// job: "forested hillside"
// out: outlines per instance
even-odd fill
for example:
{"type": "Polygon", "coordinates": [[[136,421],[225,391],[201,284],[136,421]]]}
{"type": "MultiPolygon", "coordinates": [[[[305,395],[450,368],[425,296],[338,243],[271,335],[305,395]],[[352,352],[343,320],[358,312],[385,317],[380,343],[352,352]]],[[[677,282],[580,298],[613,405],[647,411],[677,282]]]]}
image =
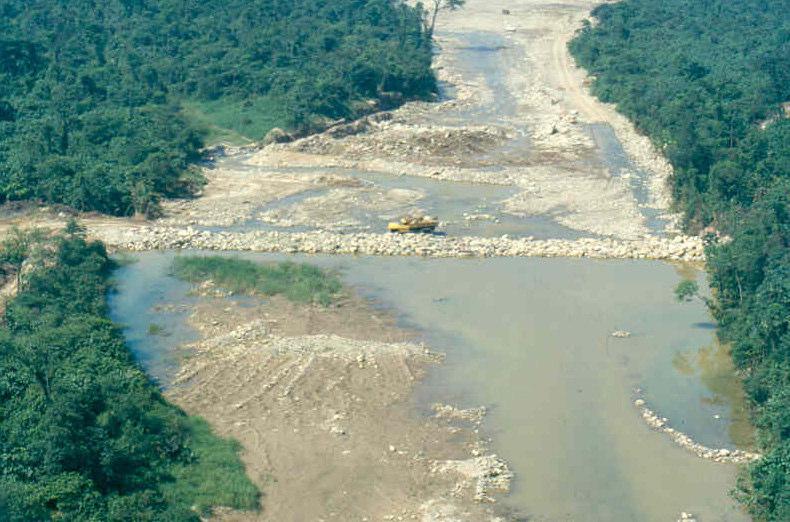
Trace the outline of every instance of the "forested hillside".
{"type": "Polygon", "coordinates": [[[352,116],[370,108],[370,100],[391,105],[407,98],[425,98],[435,90],[435,80],[430,69],[430,42],[422,28],[420,11],[391,0],[209,0],[186,2],[179,0],[0,0],[0,200],[36,199],[119,215],[155,212],[158,198],[189,194],[199,187],[200,177],[188,167],[197,158],[207,133],[234,133],[258,140],[275,125],[292,130],[310,130],[325,120],[352,116]]]}
{"type": "Polygon", "coordinates": [[[676,205],[684,213],[691,232],[710,224],[733,240],[712,243],[708,249],[708,271],[715,298],[711,309],[719,323],[721,339],[731,343],[733,359],[743,374],[765,458],[753,465],[740,484],[738,495],[757,520],[790,520],[790,122],[781,105],[790,100],[790,11],[786,0],[663,0],[629,0],[596,8],[597,26],[587,26],[570,46],[579,63],[594,75],[593,92],[605,101],[614,103],[665,151],[675,170],[672,182],[676,205]]]}
{"type": "Polygon", "coordinates": [[[22,522],[52,520],[81,521],[196,521],[215,505],[257,510],[259,493],[246,476],[235,442],[218,439],[203,420],[188,416],[165,400],[131,357],[119,329],[107,318],[106,296],[111,263],[101,243],[87,243],[73,224],[65,234],[51,238],[35,232],[13,234],[0,247],[0,261],[5,283],[19,283],[19,294],[6,305],[0,328],[0,520],[22,522]]]}

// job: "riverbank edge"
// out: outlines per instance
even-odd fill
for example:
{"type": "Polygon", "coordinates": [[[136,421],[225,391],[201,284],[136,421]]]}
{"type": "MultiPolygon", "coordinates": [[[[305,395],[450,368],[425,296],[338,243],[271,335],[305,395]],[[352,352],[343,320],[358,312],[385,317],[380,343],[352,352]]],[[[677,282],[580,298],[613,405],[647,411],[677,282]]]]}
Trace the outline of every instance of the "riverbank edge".
{"type": "MultiPolygon", "coordinates": [[[[762,454],[738,449],[734,450],[709,448],[693,440],[690,436],[671,427],[670,420],[662,416],[650,408],[645,399],[640,395],[633,403],[643,420],[651,429],[668,435],[674,443],[701,458],[718,462],[725,462],[743,465],[754,463],[762,458],[762,454]]],[[[643,138],[641,145],[653,153],[652,166],[657,167],[662,176],[662,182],[667,183],[674,170],[673,165],[655,145],[650,137],[640,132],[633,121],[620,112],[616,103],[610,104],[598,99],[592,92],[590,88],[592,83],[588,81],[584,83],[582,88],[587,95],[602,104],[612,108],[628,123],[632,131],[643,138]]],[[[578,68],[589,78],[589,73],[577,60],[569,47],[575,36],[567,42],[566,51],[578,68]]],[[[598,3],[588,15],[587,22],[597,25],[598,21],[593,14],[593,10],[602,5],[622,2],[609,0],[598,3]]],[[[705,244],[701,256],[697,261],[710,274],[710,270],[705,255],[705,244]]],[[[628,150],[629,154],[633,154],[633,150],[628,150]]],[[[676,201],[672,197],[672,205],[676,201]]],[[[575,30],[577,34],[581,27],[575,30]]],[[[615,131],[621,130],[618,126],[615,131]]],[[[717,336],[719,327],[717,323],[717,336]]],[[[630,144],[630,140],[625,141],[630,144]]]]}
{"type": "Polygon", "coordinates": [[[3,363],[11,362],[4,391],[15,390],[14,397],[9,397],[7,414],[27,403],[29,410],[15,422],[31,431],[50,424],[52,416],[63,416],[63,405],[51,399],[56,394],[70,397],[70,422],[60,423],[58,435],[63,455],[47,455],[47,469],[30,466],[21,478],[17,474],[29,451],[41,450],[19,448],[20,435],[4,437],[6,456],[18,454],[11,462],[0,499],[0,518],[14,520],[44,519],[49,516],[101,518],[117,516],[125,503],[154,516],[164,514],[182,520],[196,520],[226,506],[248,511],[255,510],[262,493],[247,478],[235,441],[218,436],[200,416],[190,415],[164,397],[158,386],[137,361],[118,324],[110,318],[109,298],[114,289],[112,278],[119,265],[100,241],[88,240],[78,227],[53,234],[26,231],[1,245],[3,257],[17,260],[3,266],[1,310],[3,335],[9,336],[2,351],[3,363]],[[71,430],[92,432],[94,436],[82,443],[108,458],[99,472],[87,461],[75,467],[73,462],[59,460],[86,450],[72,447],[78,435],[71,430]],[[93,395],[88,405],[81,394],[87,390],[93,395]],[[46,388],[35,378],[38,374],[46,375],[46,388]],[[37,345],[37,356],[21,354],[37,345]],[[45,336],[57,340],[38,346],[45,336]],[[144,474],[147,478],[143,485],[134,479],[144,474]],[[112,384],[100,372],[114,375],[112,384]],[[72,481],[79,486],[73,491],[66,484],[72,481]],[[67,373],[52,371],[57,367],[69,369],[67,373]],[[14,347],[17,337],[27,338],[14,347]],[[131,477],[125,485],[119,477],[131,477]],[[116,485],[98,484],[101,479],[116,485]]]}

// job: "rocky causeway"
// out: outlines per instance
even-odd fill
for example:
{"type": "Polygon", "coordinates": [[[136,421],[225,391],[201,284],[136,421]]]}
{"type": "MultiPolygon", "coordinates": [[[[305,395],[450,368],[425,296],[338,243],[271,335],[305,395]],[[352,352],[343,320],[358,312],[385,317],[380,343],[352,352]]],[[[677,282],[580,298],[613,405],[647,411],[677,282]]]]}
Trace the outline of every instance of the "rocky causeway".
{"type": "Polygon", "coordinates": [[[700,238],[685,236],[666,238],[649,236],[638,240],[628,240],[585,238],[574,240],[501,237],[491,238],[469,236],[459,237],[425,234],[353,233],[344,234],[320,231],[298,232],[263,231],[238,232],[201,230],[191,227],[140,226],[120,228],[97,228],[90,231],[113,248],[134,251],[181,249],[291,253],[380,255],[385,256],[464,257],[556,257],[642,259],[690,262],[702,262],[704,258],[704,244],[700,238]]]}

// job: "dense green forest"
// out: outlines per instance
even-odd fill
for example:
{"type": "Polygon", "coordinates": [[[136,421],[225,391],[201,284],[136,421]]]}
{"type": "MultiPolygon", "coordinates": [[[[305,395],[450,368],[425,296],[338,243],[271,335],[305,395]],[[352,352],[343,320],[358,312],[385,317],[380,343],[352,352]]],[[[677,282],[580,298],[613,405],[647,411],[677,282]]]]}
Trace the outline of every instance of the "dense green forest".
{"type": "Polygon", "coordinates": [[[790,521],[790,122],[781,105],[790,100],[790,11],[786,0],[663,0],[628,0],[598,7],[594,12],[599,24],[586,26],[569,47],[579,63],[594,75],[593,92],[603,100],[614,103],[665,151],[675,170],[672,183],[677,208],[683,212],[691,232],[711,224],[731,241],[713,241],[707,249],[709,278],[715,296],[710,305],[719,325],[719,336],[731,345],[734,362],[742,372],[764,458],[751,466],[740,482],[736,494],[756,520],[790,521]]]}
{"type": "Polygon", "coordinates": [[[394,105],[407,98],[428,98],[437,88],[430,67],[432,45],[422,26],[422,10],[389,0],[195,0],[0,0],[0,201],[34,199],[119,215],[156,212],[158,198],[190,194],[200,186],[200,178],[189,166],[197,159],[208,133],[259,139],[274,125],[297,131],[308,131],[328,120],[350,117],[374,106],[394,105]]]}
{"type": "Polygon", "coordinates": [[[49,238],[40,233],[14,233],[1,245],[0,264],[6,282],[19,283],[19,293],[6,305],[0,328],[0,520],[19,521],[196,521],[214,505],[256,510],[259,492],[247,478],[238,456],[238,443],[216,438],[203,420],[188,416],[165,400],[134,361],[125,345],[120,329],[107,318],[106,297],[112,263],[100,243],[86,241],[77,227],[71,225],[65,233],[49,238]]]}

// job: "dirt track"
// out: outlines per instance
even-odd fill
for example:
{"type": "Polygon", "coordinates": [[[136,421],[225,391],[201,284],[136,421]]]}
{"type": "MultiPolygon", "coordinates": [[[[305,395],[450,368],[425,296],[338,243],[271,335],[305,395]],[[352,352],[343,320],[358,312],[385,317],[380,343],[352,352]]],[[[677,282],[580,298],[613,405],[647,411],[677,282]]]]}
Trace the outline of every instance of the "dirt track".
{"type": "Polygon", "coordinates": [[[556,31],[553,39],[552,50],[553,64],[560,83],[572,105],[576,106],[586,120],[590,122],[606,122],[611,119],[611,114],[605,110],[597,100],[592,99],[582,86],[584,81],[580,79],[580,74],[567,50],[568,36],[556,31]]]}

